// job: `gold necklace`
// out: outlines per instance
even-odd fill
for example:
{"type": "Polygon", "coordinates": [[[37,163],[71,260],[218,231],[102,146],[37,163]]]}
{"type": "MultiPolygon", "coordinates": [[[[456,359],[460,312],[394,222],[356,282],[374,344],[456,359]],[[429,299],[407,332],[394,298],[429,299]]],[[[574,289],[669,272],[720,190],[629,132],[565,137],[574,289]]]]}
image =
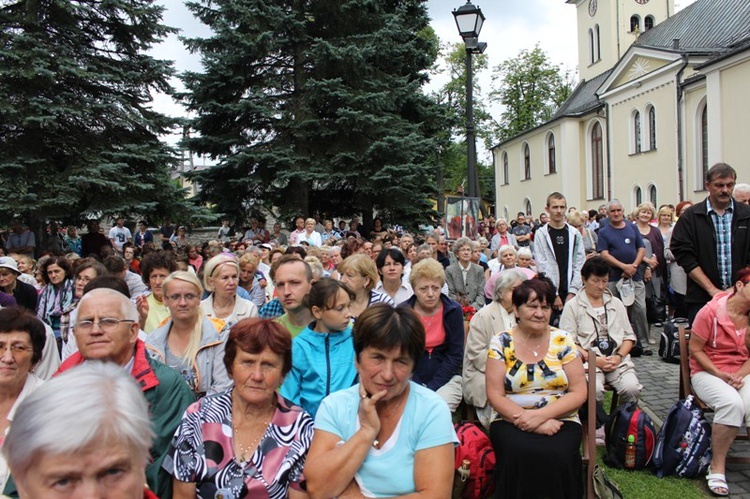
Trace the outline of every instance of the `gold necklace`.
{"type": "Polygon", "coordinates": [[[537,351],[541,349],[541,347],[544,343],[543,338],[538,344],[535,349],[529,347],[526,343],[528,343],[528,339],[524,337],[524,343],[520,343],[522,347],[526,349],[528,353],[529,352],[532,353],[535,358],[539,355],[537,351]]]}
{"type": "Polygon", "coordinates": [[[235,418],[233,417],[232,425],[233,431],[233,435],[237,435],[236,441],[239,448],[239,462],[242,464],[249,460],[246,456],[248,452],[251,452],[249,457],[252,457],[252,451],[254,451],[258,444],[262,439],[271,423],[272,420],[275,413],[276,405],[276,400],[274,399],[270,407],[271,408],[271,412],[264,422],[262,431],[259,436],[254,439],[250,445],[246,447],[242,445],[241,440],[239,436],[241,432],[235,424],[235,418]]]}
{"type": "MultiPolygon", "coordinates": [[[[253,440],[251,444],[247,447],[243,446],[239,438],[237,439],[238,445],[240,451],[239,456],[239,463],[245,463],[248,459],[246,458],[247,452],[254,451],[257,445],[264,435],[270,425],[270,418],[264,422],[264,426],[260,436],[253,440]]],[[[235,435],[239,436],[240,432],[237,427],[233,425],[233,430],[235,435]]],[[[253,456],[251,452],[250,457],[253,456]]]]}

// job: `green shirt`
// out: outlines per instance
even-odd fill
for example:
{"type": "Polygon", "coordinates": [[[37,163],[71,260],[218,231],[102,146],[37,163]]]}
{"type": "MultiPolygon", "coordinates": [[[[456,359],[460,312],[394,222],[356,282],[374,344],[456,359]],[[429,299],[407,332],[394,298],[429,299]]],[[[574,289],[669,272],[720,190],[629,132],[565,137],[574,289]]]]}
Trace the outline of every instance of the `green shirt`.
{"type": "Polygon", "coordinates": [[[292,338],[294,338],[300,334],[301,332],[307,325],[299,326],[292,324],[289,318],[288,313],[284,313],[284,314],[274,319],[274,321],[284,326],[288,329],[290,333],[292,338]]]}

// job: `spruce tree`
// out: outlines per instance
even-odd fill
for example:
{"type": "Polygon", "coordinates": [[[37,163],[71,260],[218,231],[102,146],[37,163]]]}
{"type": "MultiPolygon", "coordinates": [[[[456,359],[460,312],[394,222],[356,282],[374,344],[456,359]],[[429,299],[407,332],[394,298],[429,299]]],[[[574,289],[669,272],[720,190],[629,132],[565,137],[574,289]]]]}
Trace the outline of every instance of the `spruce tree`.
{"type": "Polygon", "coordinates": [[[195,133],[189,142],[192,150],[218,160],[218,165],[197,175],[205,198],[220,210],[240,218],[259,204],[283,214],[320,212],[341,215],[362,211],[366,223],[374,208],[392,222],[415,224],[433,215],[429,198],[435,195],[435,136],[444,116],[442,110],[422,93],[427,69],[437,56],[436,38],[430,33],[424,0],[316,0],[242,1],[214,0],[187,3],[196,16],[213,30],[214,37],[186,39],[187,47],[202,56],[204,71],[183,75],[188,91],[183,97],[196,118],[191,123],[195,133]]]}
{"type": "Polygon", "coordinates": [[[158,217],[169,216],[176,209],[189,209],[168,171],[176,159],[175,152],[159,138],[174,126],[175,121],[151,109],[153,91],[171,92],[168,79],[172,73],[171,63],[147,55],[147,50],[173,30],[161,24],[162,8],[152,0],[6,0],[0,8],[1,37],[0,42],[0,213],[4,216],[23,216],[37,229],[49,218],[74,223],[93,215],[119,214],[158,217]]]}

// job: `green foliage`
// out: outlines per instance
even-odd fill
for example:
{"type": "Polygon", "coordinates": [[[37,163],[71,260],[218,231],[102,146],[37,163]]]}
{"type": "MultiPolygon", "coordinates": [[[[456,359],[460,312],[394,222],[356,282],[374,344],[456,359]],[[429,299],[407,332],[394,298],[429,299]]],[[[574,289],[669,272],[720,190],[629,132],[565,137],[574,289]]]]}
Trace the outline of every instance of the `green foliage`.
{"type": "Polygon", "coordinates": [[[146,51],[173,30],[160,23],[163,8],[151,0],[111,0],[104,2],[89,0],[8,0],[0,8],[0,216],[21,215],[34,225],[49,218],[75,224],[90,215],[120,214],[159,219],[181,209],[184,214],[193,212],[169,178],[169,168],[175,161],[175,153],[159,139],[172,128],[175,121],[151,110],[151,91],[170,92],[168,79],[172,72],[171,64],[148,56],[146,51]]]}
{"type": "Polygon", "coordinates": [[[425,70],[433,63],[436,51],[423,0],[377,2],[370,0],[334,0],[224,1],[202,0],[187,3],[190,10],[214,32],[211,38],[185,38],[186,47],[202,56],[204,70],[182,75],[188,91],[180,97],[197,117],[190,124],[195,133],[187,143],[193,151],[219,161],[217,165],[195,175],[202,187],[202,198],[230,217],[240,220],[261,207],[282,216],[319,212],[341,214],[362,211],[365,218],[374,210],[387,211],[391,222],[414,225],[430,217],[429,197],[434,195],[434,135],[443,127],[441,110],[420,91],[426,80],[425,70]]]}
{"type": "MultiPolygon", "coordinates": [[[[466,183],[467,175],[466,115],[466,85],[467,79],[465,46],[462,42],[444,45],[441,52],[446,67],[437,71],[447,73],[450,78],[446,84],[431,96],[443,109],[446,116],[446,127],[439,132],[438,139],[440,144],[439,153],[439,162],[445,190],[456,191],[462,185],[465,193],[468,188],[466,183]]],[[[485,142],[492,141],[494,124],[482,97],[482,90],[478,82],[477,75],[488,67],[488,57],[483,54],[472,54],[474,118],[476,138],[485,142]]],[[[494,176],[492,166],[478,162],[477,166],[480,184],[480,191],[485,199],[494,199],[494,176]]]]}
{"type": "Polygon", "coordinates": [[[504,108],[496,134],[496,140],[500,141],[508,139],[524,131],[548,121],[559,107],[572,94],[573,82],[571,72],[551,63],[547,54],[537,45],[532,51],[522,50],[517,57],[504,61],[493,70],[493,83],[490,99],[501,104],[504,108]]]}

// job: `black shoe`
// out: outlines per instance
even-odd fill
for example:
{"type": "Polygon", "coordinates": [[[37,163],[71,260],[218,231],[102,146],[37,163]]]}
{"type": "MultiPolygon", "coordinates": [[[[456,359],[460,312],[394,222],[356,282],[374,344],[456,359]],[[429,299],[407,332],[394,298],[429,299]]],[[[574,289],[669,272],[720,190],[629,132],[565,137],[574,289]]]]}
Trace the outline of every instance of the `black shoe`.
{"type": "Polygon", "coordinates": [[[643,356],[651,356],[653,355],[653,351],[649,349],[644,349],[642,353],[643,356]]]}

